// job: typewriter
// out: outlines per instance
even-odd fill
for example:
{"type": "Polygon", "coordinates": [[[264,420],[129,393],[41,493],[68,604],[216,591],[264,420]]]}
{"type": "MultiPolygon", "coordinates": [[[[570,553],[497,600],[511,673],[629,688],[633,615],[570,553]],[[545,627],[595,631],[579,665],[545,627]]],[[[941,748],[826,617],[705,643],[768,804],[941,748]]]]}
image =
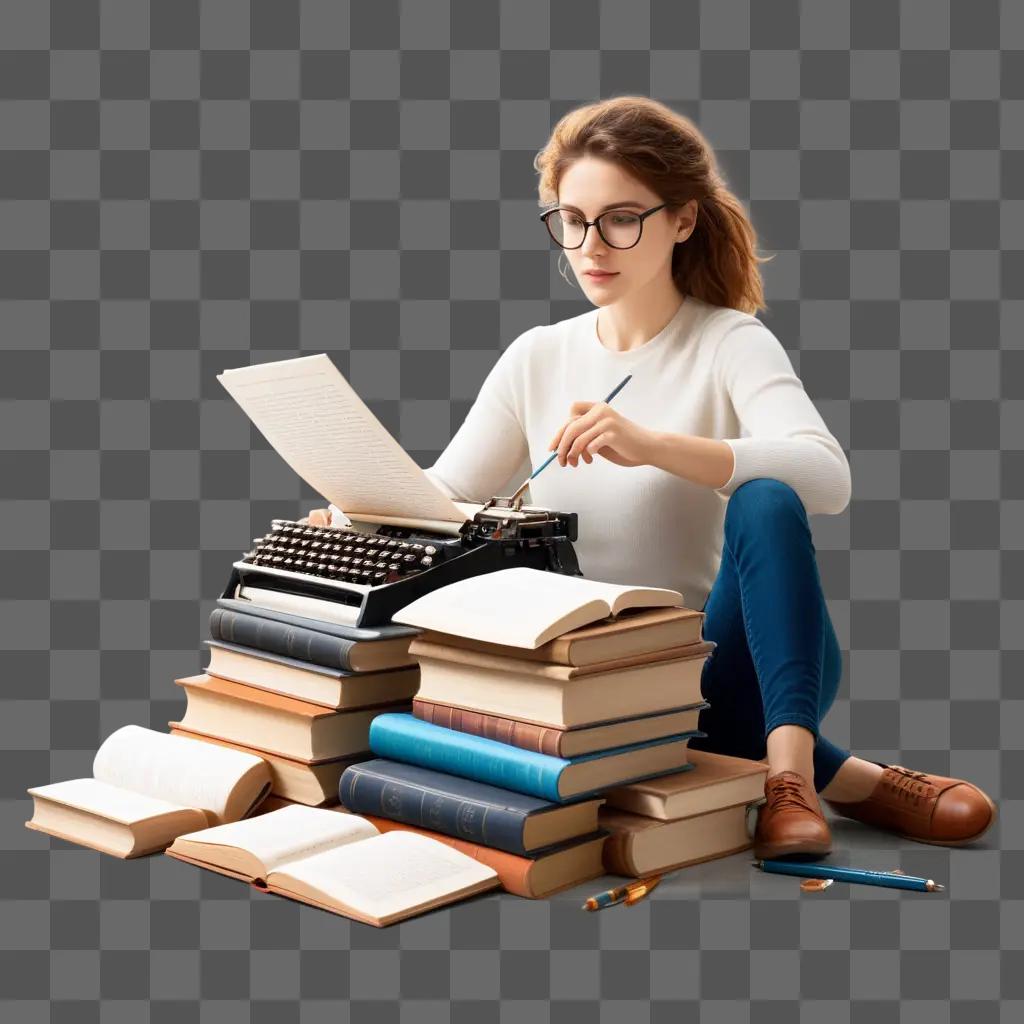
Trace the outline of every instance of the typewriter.
{"type": "Polygon", "coordinates": [[[367,523],[352,519],[347,526],[315,526],[284,519],[273,519],[270,532],[254,540],[254,547],[235,562],[223,598],[245,597],[246,588],[330,601],[332,620],[359,627],[386,626],[395,612],[426,593],[468,577],[519,566],[582,576],[572,544],[578,537],[577,513],[561,513],[521,504],[521,498],[493,497],[452,536],[388,523],[367,523]]]}

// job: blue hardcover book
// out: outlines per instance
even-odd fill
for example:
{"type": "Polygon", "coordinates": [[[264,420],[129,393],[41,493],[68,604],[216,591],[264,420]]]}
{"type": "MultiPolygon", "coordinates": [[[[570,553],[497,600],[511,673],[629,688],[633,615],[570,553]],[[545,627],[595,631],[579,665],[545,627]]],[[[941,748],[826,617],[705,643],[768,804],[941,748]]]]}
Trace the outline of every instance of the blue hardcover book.
{"type": "Polygon", "coordinates": [[[379,757],[414,764],[559,803],[563,803],[600,794],[608,788],[688,769],[686,748],[690,738],[706,735],[696,730],[566,759],[546,755],[424,721],[408,713],[380,713],[371,722],[369,734],[370,750],[379,757]]]}
{"type": "Polygon", "coordinates": [[[341,804],[352,813],[373,815],[438,832],[521,856],[537,858],[561,846],[599,833],[598,810],[604,801],[597,799],[565,805],[418,766],[381,757],[349,766],[340,776],[338,793],[341,804]]]}

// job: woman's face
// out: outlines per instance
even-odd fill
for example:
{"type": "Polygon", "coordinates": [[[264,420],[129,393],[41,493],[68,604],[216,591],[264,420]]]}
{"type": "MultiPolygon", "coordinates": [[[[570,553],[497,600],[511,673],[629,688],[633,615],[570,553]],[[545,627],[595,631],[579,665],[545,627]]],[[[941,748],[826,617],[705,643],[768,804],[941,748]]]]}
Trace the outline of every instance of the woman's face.
{"type": "MultiPolygon", "coordinates": [[[[663,276],[667,284],[671,279],[671,262],[673,246],[691,235],[695,223],[697,200],[691,200],[674,216],[664,207],[644,219],[639,242],[631,248],[617,248],[606,243],[594,225],[588,229],[582,247],[566,250],[566,257],[587,298],[596,306],[608,305],[663,276]],[[590,273],[597,270],[609,271],[610,275],[600,276],[590,273]]],[[[570,217],[577,216],[590,222],[606,210],[621,210],[625,213],[640,214],[663,203],[662,199],[612,162],[589,156],[577,160],[563,174],[559,184],[558,206],[570,217]]],[[[604,221],[609,238],[614,226],[604,221]]]]}

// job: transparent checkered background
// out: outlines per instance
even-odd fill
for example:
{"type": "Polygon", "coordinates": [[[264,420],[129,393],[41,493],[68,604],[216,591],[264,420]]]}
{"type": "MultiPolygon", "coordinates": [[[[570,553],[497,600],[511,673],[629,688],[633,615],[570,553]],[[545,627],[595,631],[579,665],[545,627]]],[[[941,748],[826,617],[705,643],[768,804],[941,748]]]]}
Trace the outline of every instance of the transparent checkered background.
{"type": "Polygon", "coordinates": [[[649,1021],[1008,1022],[1024,1009],[1024,646],[1024,9],[1016,1],[611,2],[324,0],[0,0],[0,543],[2,895],[0,1017],[10,1022],[436,1022],[649,1021]],[[584,101],[626,93],[650,94],[696,119],[760,232],[771,326],[852,463],[854,498],[845,514],[811,520],[824,583],[844,655],[843,687],[826,729],[865,756],[973,779],[1000,800],[1001,823],[980,847],[948,852],[837,822],[835,861],[924,873],[951,886],[936,897],[836,885],[820,896],[800,896],[796,881],[753,873],[746,855],[677,873],[640,906],[587,915],[578,906],[596,883],[540,903],[494,894],[381,931],[263,894],[159,856],[126,863],[27,831],[27,786],[88,774],[100,740],[125,722],[163,728],[183,710],[174,678],[200,671],[209,613],[233,561],[275,516],[298,516],[321,502],[266,445],[215,379],[223,368],[325,350],[418,463],[429,465],[456,429],[499,351],[526,328],[581,313],[589,304],[562,280],[538,220],[532,159],[560,114],[584,101]]]}

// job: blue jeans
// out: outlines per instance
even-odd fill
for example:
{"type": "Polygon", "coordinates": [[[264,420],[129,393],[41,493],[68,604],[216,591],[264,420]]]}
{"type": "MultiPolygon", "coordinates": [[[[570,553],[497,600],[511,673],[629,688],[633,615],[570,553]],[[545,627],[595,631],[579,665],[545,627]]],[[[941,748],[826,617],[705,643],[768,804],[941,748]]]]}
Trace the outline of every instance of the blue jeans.
{"type": "Polygon", "coordinates": [[[814,787],[820,793],[850,754],[820,735],[819,725],[837,694],[842,672],[841,653],[823,594],[804,502],[788,484],[773,478],[757,478],[744,482],[730,495],[725,514],[723,552],[718,574],[705,604],[704,637],[718,645],[704,663],[700,690],[711,706],[701,711],[699,726],[708,736],[690,741],[693,748],[759,760],[766,756],[766,735],[782,724],[802,725],[814,734],[814,787]]]}

